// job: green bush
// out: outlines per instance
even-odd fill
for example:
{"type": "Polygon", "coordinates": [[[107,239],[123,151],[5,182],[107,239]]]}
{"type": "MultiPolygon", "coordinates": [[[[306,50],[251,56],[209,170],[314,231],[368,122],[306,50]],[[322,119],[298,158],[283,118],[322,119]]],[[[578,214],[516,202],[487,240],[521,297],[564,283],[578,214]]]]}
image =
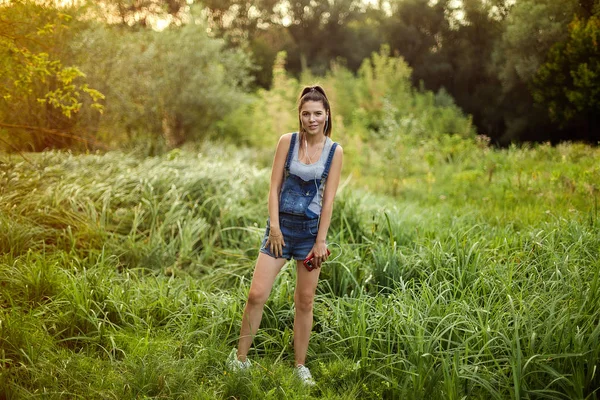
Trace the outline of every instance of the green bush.
{"type": "Polygon", "coordinates": [[[69,6],[60,8],[53,7],[44,2],[18,0],[0,3],[0,150],[9,151],[20,150],[41,151],[47,148],[89,148],[96,144],[93,135],[77,128],[77,114],[86,112],[93,118],[98,118],[103,109],[102,102],[103,96],[86,77],[85,73],[69,57],[69,44],[75,34],[77,24],[73,18],[74,8],[69,6]]]}
{"type": "Polygon", "coordinates": [[[208,37],[205,26],[198,15],[192,11],[190,22],[158,32],[151,30],[131,31],[96,23],[80,31],[77,37],[71,44],[73,56],[87,75],[87,79],[105,94],[105,112],[101,119],[90,115],[82,116],[82,123],[89,129],[98,132],[99,138],[115,146],[143,144],[149,140],[155,148],[149,152],[159,152],[165,148],[178,147],[185,142],[208,138],[222,118],[248,101],[246,93],[250,80],[249,72],[252,66],[242,50],[226,49],[223,41],[208,37]]]}
{"type": "MultiPolygon", "coordinates": [[[[334,64],[330,72],[324,77],[316,77],[307,72],[303,73],[299,82],[285,72],[285,53],[280,53],[275,63],[273,84],[270,90],[259,90],[248,105],[243,105],[219,124],[222,137],[259,149],[274,149],[277,139],[281,134],[298,130],[297,113],[297,96],[304,85],[321,84],[325,89],[331,102],[333,123],[333,138],[345,147],[345,172],[357,177],[369,187],[390,194],[399,195],[402,190],[402,180],[408,175],[430,170],[432,166],[421,161],[417,163],[411,153],[429,148],[436,148],[430,152],[437,162],[450,162],[459,157],[467,157],[476,147],[474,131],[470,118],[465,117],[445,90],[435,95],[431,92],[415,90],[411,85],[411,70],[402,58],[391,56],[389,48],[384,46],[380,51],[364,61],[356,76],[340,64],[334,64]]],[[[268,165],[272,158],[261,159],[261,164],[268,165]]]]}

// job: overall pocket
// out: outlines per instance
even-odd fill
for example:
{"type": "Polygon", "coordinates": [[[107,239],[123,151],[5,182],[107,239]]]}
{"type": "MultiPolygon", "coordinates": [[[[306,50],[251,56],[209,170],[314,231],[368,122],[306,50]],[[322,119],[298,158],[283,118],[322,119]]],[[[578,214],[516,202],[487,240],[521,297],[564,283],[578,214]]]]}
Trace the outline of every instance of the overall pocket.
{"type": "Polygon", "coordinates": [[[315,181],[305,181],[291,174],[285,181],[281,191],[280,202],[280,212],[295,215],[306,215],[306,212],[309,206],[317,192],[317,185],[315,181]]]}

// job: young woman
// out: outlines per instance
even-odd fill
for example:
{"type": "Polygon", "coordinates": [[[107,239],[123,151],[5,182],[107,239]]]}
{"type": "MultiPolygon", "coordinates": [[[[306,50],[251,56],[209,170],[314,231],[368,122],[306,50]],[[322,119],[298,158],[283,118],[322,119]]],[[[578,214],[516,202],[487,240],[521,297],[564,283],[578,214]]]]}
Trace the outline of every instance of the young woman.
{"type": "Polygon", "coordinates": [[[309,369],[304,365],[313,321],[313,303],[321,265],[329,256],[326,239],[331,220],[333,205],[341,174],[343,154],[342,148],[331,140],[332,120],[329,102],[323,89],[319,86],[305,87],[301,93],[298,106],[299,118],[299,132],[281,135],[276,151],[272,168],[268,201],[269,217],[265,234],[256,264],[242,321],[241,331],[237,350],[233,350],[228,361],[229,367],[234,370],[250,368],[251,363],[246,357],[261,320],[264,306],[276,277],[288,259],[296,259],[297,277],[295,296],[294,343],[296,374],[305,384],[314,385],[309,369]],[[304,265],[303,261],[310,257],[314,270],[304,265]]]}

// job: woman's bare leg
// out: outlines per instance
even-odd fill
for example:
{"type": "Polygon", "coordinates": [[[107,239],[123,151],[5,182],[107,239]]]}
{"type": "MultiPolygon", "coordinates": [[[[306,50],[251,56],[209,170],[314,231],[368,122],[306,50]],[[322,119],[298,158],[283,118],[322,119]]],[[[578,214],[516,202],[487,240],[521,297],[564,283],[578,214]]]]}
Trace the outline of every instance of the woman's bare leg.
{"type": "Polygon", "coordinates": [[[304,266],[302,261],[297,261],[297,282],[295,292],[295,309],[294,332],[294,341],[295,361],[297,365],[305,363],[309,340],[312,329],[313,319],[313,304],[320,271],[320,267],[309,272],[304,266]]]}
{"type": "Polygon", "coordinates": [[[245,361],[248,352],[261,321],[263,312],[264,305],[268,298],[277,275],[285,264],[287,260],[282,258],[274,258],[261,252],[258,257],[255,267],[249,293],[248,298],[243,315],[237,353],[239,361],[245,361]]]}

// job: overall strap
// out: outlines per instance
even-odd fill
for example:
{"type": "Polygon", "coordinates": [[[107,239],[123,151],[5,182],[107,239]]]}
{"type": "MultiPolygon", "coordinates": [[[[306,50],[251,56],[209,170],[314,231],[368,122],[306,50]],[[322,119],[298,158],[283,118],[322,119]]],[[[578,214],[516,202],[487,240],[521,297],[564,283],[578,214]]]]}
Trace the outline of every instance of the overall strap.
{"type": "Polygon", "coordinates": [[[291,162],[293,157],[293,152],[295,144],[297,134],[295,131],[292,135],[289,149],[284,168],[286,178],[289,174],[289,171],[291,162]]]}
{"type": "Polygon", "coordinates": [[[322,184],[326,181],[330,168],[333,157],[338,143],[334,142],[331,147],[326,163],[324,169],[321,180],[321,184],[322,184]]]}

